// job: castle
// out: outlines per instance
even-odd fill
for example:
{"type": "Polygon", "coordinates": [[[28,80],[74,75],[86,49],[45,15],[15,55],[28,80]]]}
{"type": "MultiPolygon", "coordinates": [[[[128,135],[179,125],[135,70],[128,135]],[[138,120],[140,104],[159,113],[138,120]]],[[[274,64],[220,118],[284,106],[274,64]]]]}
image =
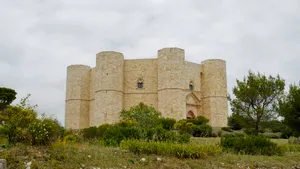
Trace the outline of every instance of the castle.
{"type": "Polygon", "coordinates": [[[92,68],[85,65],[71,65],[67,67],[66,95],[65,110],[65,124],[66,128],[77,129],[85,128],[91,126],[98,126],[104,123],[116,123],[119,119],[119,112],[124,109],[128,110],[142,102],[155,108],[162,113],[162,116],[173,118],[177,120],[189,118],[194,118],[200,115],[204,116],[210,120],[210,125],[214,127],[220,127],[227,126],[228,105],[227,98],[227,87],[226,64],[224,60],[216,59],[205,60],[198,64],[185,61],[185,50],[175,47],[173,48],[165,48],[158,50],[157,58],[153,59],[143,59],[125,60],[122,53],[111,51],[107,51],[101,52],[96,55],[96,67],[92,68]]]}

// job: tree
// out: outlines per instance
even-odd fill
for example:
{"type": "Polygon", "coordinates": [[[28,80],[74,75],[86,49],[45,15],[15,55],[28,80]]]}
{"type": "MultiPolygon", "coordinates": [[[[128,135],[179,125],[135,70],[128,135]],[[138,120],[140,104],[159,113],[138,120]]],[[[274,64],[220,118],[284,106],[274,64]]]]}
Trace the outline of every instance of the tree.
{"type": "Polygon", "coordinates": [[[7,137],[10,144],[14,144],[19,141],[22,140],[26,139],[22,136],[28,134],[28,128],[31,122],[32,122],[36,119],[37,115],[37,113],[32,106],[29,105],[28,101],[30,94],[26,97],[21,99],[21,101],[19,105],[13,106],[10,105],[5,108],[5,110],[0,111],[0,122],[2,122],[0,125],[2,125],[2,129],[7,137]]]}
{"type": "Polygon", "coordinates": [[[140,127],[147,128],[155,128],[160,123],[159,118],[161,117],[161,113],[151,106],[149,106],[143,103],[141,103],[136,106],[132,107],[128,110],[122,110],[120,113],[120,117],[122,120],[131,121],[137,123],[140,127]]]}
{"type": "Polygon", "coordinates": [[[290,85],[289,92],[284,99],[279,102],[279,106],[278,111],[281,116],[284,117],[283,123],[285,124],[293,130],[298,135],[300,135],[300,86],[292,85],[290,85]]]}
{"type": "Polygon", "coordinates": [[[15,90],[8,88],[4,87],[0,87],[0,111],[3,110],[9,105],[16,99],[16,94],[17,94],[15,90]]]}
{"type": "Polygon", "coordinates": [[[253,129],[255,135],[259,134],[259,126],[262,121],[268,121],[274,119],[277,115],[275,110],[278,102],[282,97],[284,93],[285,82],[278,74],[277,77],[270,76],[268,77],[259,73],[256,74],[250,71],[249,72],[248,77],[244,77],[243,81],[236,80],[237,84],[233,89],[233,93],[236,97],[233,99],[229,97],[229,99],[232,109],[231,107],[233,113],[243,116],[244,118],[248,120],[247,123],[249,128],[253,129]]]}

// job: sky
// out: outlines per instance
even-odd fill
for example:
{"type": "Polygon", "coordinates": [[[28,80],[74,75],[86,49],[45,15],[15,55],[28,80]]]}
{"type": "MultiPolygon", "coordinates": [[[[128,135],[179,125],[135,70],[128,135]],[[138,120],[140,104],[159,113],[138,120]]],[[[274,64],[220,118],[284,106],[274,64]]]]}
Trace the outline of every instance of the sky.
{"type": "Polygon", "coordinates": [[[216,58],[226,60],[227,68],[228,92],[231,93],[232,89],[236,84],[236,79],[240,80],[247,75],[249,70],[274,76],[278,74],[286,81],[287,85],[300,82],[300,0],[294,0],[195,0],[90,0],[53,0],[49,1],[43,0],[0,0],[0,86],[12,88],[18,93],[15,103],[28,94],[31,94],[30,103],[38,105],[37,112],[53,115],[64,125],[64,120],[66,69],[69,64],[84,64],[95,67],[96,53],[102,51],[111,50],[120,52],[124,54],[125,59],[142,58],[156,58],[157,50],[167,47],[179,47],[185,50],[185,60],[200,64],[202,60],[216,58]]]}

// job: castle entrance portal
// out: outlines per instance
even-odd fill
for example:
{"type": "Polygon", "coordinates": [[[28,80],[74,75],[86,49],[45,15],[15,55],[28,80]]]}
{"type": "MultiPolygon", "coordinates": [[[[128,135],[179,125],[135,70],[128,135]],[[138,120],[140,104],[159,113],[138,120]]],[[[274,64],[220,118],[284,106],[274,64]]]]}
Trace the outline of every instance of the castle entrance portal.
{"type": "Polygon", "coordinates": [[[194,119],[195,118],[195,114],[191,111],[190,111],[186,114],[186,118],[189,119],[194,119]]]}
{"type": "Polygon", "coordinates": [[[194,93],[191,93],[187,95],[186,100],[186,118],[189,119],[193,119],[200,115],[200,101],[194,93]]]}

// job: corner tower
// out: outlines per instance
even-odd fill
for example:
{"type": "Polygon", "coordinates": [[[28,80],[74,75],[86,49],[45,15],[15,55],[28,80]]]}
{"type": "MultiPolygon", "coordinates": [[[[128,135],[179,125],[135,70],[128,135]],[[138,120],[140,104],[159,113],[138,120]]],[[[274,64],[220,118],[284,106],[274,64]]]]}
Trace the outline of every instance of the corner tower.
{"type": "Polygon", "coordinates": [[[95,110],[93,120],[94,121],[93,125],[97,126],[104,123],[116,123],[119,119],[119,113],[123,108],[123,78],[124,57],[122,53],[111,51],[104,51],[106,52],[101,52],[96,55],[95,81],[95,110]]]}
{"type": "Polygon", "coordinates": [[[222,127],[227,126],[228,107],[227,94],[227,84],[226,67],[226,63],[224,60],[216,59],[210,59],[202,62],[201,82],[202,90],[202,103],[203,108],[204,116],[210,119],[210,124],[215,127],[222,127]]]}
{"type": "Polygon", "coordinates": [[[77,129],[86,128],[84,127],[89,127],[89,92],[90,72],[91,68],[89,66],[83,65],[71,65],[67,67],[67,73],[66,90],[65,123],[66,128],[77,129]]]}
{"type": "Polygon", "coordinates": [[[183,49],[177,48],[163,48],[158,51],[158,109],[162,114],[163,116],[168,117],[174,118],[177,120],[185,118],[186,104],[185,106],[184,83],[185,85],[184,78],[184,63],[185,53],[183,49]]]}

